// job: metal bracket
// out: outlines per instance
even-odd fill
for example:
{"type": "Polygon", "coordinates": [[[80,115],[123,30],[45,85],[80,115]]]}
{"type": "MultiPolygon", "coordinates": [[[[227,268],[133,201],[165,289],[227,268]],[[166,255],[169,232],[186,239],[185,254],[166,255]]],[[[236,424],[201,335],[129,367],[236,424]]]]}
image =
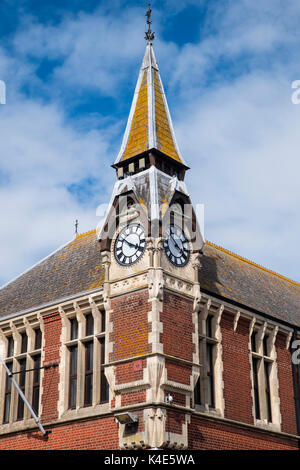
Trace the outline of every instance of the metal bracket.
{"type": "Polygon", "coordinates": [[[46,431],[42,425],[39,419],[32,408],[21,389],[20,388],[16,380],[14,379],[13,374],[9,369],[3,359],[0,359],[1,362],[8,376],[11,380],[28,409],[37,425],[41,431],[44,436],[48,435],[51,431],[46,431]]]}

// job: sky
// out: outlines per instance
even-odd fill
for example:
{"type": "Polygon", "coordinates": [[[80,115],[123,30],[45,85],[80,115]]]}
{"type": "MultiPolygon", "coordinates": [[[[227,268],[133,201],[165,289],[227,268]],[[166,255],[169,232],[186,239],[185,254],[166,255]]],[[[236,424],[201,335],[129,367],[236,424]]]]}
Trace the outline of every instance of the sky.
{"type": "MultiPolygon", "coordinates": [[[[180,149],[190,169],[185,178],[194,205],[202,202],[205,207],[205,239],[299,282],[300,275],[299,233],[300,229],[299,141],[300,131],[300,106],[292,102],[292,81],[300,79],[299,29],[300,3],[293,0],[180,0],[153,0],[153,29],[156,35],[154,46],[180,149]]],[[[6,104],[0,106],[0,285],[4,284],[74,237],[74,220],[79,219],[79,233],[94,229],[99,221],[96,211],[98,205],[109,201],[115,179],[115,171],[110,167],[118,154],[146,44],[144,38],[147,2],[143,0],[2,0],[0,4],[0,79],[6,83],[6,104]]]]}

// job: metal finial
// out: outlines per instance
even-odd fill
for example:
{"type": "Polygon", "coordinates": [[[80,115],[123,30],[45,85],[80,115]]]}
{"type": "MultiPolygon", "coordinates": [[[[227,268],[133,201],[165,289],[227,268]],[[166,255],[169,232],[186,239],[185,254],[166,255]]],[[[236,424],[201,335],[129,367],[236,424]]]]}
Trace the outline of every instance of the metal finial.
{"type": "Polygon", "coordinates": [[[151,23],[152,25],[151,16],[152,11],[151,7],[151,3],[150,0],[149,1],[149,5],[148,10],[145,16],[147,17],[148,31],[145,32],[145,38],[150,44],[152,40],[153,41],[155,36],[151,29],[151,23]]]}
{"type": "Polygon", "coordinates": [[[78,233],[78,226],[79,224],[77,219],[76,218],[75,225],[75,234],[77,237],[78,233]]]}

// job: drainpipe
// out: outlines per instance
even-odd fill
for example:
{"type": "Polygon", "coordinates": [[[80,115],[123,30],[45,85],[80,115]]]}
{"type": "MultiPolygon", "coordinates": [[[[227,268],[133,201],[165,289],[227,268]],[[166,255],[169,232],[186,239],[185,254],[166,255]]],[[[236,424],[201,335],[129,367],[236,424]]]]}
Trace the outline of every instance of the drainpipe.
{"type": "MultiPolygon", "coordinates": [[[[294,393],[295,406],[296,412],[297,434],[300,435],[300,364],[295,364],[292,360],[292,373],[293,377],[294,393]]],[[[297,341],[297,330],[295,329],[294,328],[292,342],[291,346],[296,339],[297,341]]],[[[298,447],[300,451],[300,440],[298,440],[298,447]]],[[[291,352],[293,352],[292,349],[291,347],[291,352]]]]}

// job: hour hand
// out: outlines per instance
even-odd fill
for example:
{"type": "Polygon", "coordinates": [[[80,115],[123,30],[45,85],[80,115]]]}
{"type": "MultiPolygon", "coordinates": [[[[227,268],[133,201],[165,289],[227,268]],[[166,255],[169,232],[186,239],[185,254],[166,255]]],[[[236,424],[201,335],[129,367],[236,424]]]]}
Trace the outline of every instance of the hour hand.
{"type": "Polygon", "coordinates": [[[171,236],[171,237],[175,245],[180,252],[181,250],[181,248],[176,241],[172,235],[171,236]]]}

